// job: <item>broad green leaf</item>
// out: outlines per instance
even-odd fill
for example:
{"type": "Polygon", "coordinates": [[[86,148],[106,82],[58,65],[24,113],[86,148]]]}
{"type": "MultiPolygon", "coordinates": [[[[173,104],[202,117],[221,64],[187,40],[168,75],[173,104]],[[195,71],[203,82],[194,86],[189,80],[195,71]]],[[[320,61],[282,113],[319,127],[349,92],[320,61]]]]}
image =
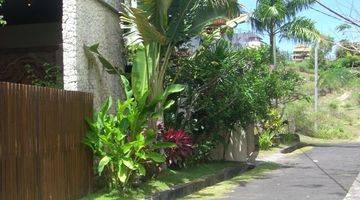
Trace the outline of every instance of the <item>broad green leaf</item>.
{"type": "Polygon", "coordinates": [[[169,86],[165,89],[165,94],[164,92],[165,97],[166,97],[171,94],[180,92],[184,90],[185,88],[185,86],[180,84],[173,84],[169,86]]]}
{"type": "Polygon", "coordinates": [[[167,38],[160,32],[157,29],[154,25],[150,23],[146,15],[144,15],[144,12],[139,9],[135,8],[130,8],[131,11],[134,17],[131,18],[124,16],[120,19],[127,21],[126,20],[136,24],[137,30],[140,34],[144,44],[149,44],[153,42],[156,43],[165,44],[167,40],[167,38]]]}
{"type": "Polygon", "coordinates": [[[133,96],[133,92],[132,92],[130,83],[127,78],[123,75],[120,76],[120,77],[124,86],[124,88],[126,95],[127,99],[129,99],[133,96]]]}
{"type": "Polygon", "coordinates": [[[123,164],[127,167],[132,170],[135,170],[136,169],[136,165],[133,160],[130,159],[132,158],[123,158],[122,161],[123,164]]]}
{"type": "Polygon", "coordinates": [[[148,73],[149,66],[147,66],[151,64],[150,60],[151,59],[146,56],[146,52],[144,48],[140,49],[138,49],[136,53],[134,62],[132,70],[131,79],[132,83],[133,93],[136,99],[141,99],[143,96],[148,90],[149,82],[148,83],[149,71],[148,73]]]}
{"type": "Polygon", "coordinates": [[[117,74],[117,70],[116,69],[108,60],[103,57],[99,55],[98,58],[101,63],[105,69],[109,74],[117,74]]]}
{"type": "Polygon", "coordinates": [[[102,171],[103,173],[104,168],[111,160],[112,159],[108,156],[104,156],[100,161],[98,165],[98,172],[101,176],[102,171]]]}
{"type": "Polygon", "coordinates": [[[123,140],[126,136],[126,135],[122,133],[119,129],[116,128],[112,131],[114,132],[116,136],[116,140],[119,142],[123,140]]]}
{"type": "Polygon", "coordinates": [[[161,29],[165,30],[167,26],[168,20],[168,14],[169,16],[168,10],[173,1],[173,0],[150,0],[146,1],[139,1],[138,3],[138,7],[142,10],[147,11],[147,13],[151,13],[150,17],[149,15],[149,20],[153,25],[159,29],[161,29]]]}
{"type": "Polygon", "coordinates": [[[144,141],[145,141],[145,137],[143,133],[142,135],[141,133],[136,136],[137,141],[141,142],[144,141]]]}
{"type": "Polygon", "coordinates": [[[99,46],[99,43],[95,43],[97,44],[94,44],[90,46],[85,46],[87,45],[84,46],[86,50],[92,53],[99,54],[100,54],[98,50],[99,46]]]}
{"type": "Polygon", "coordinates": [[[140,164],[137,164],[137,167],[140,175],[145,176],[146,174],[146,170],[144,166],[140,164]]]}
{"type": "Polygon", "coordinates": [[[123,183],[125,183],[127,178],[126,168],[120,161],[118,168],[119,168],[118,171],[118,175],[117,173],[119,180],[123,183]]]}
{"type": "Polygon", "coordinates": [[[85,45],[84,50],[85,48],[85,53],[89,52],[95,54],[100,62],[108,73],[111,74],[115,74],[120,75],[124,73],[122,68],[113,66],[106,58],[102,56],[98,49],[99,49],[99,44],[95,44],[91,46],[90,47],[85,45]]]}
{"type": "Polygon", "coordinates": [[[165,104],[163,109],[165,110],[168,109],[175,104],[175,101],[173,100],[168,101],[166,104],[165,104]]]}
{"type": "Polygon", "coordinates": [[[133,147],[133,143],[127,143],[121,147],[124,153],[127,154],[133,147]]]}
{"type": "Polygon", "coordinates": [[[156,138],[156,132],[153,130],[148,130],[146,133],[146,142],[148,143],[153,142],[156,138]]]}
{"type": "Polygon", "coordinates": [[[160,163],[165,162],[166,159],[165,156],[159,153],[155,152],[148,152],[147,151],[146,156],[156,162],[160,163]]]}
{"type": "Polygon", "coordinates": [[[126,118],[125,118],[121,120],[120,124],[120,128],[123,130],[127,130],[130,124],[129,120],[126,118]]]}
{"type": "Polygon", "coordinates": [[[99,115],[101,115],[102,119],[105,115],[110,109],[112,105],[112,99],[110,96],[105,102],[101,108],[99,115]]]}
{"type": "Polygon", "coordinates": [[[153,147],[158,149],[161,148],[172,148],[178,146],[174,143],[170,142],[157,142],[157,143],[153,145],[153,147]]]}
{"type": "Polygon", "coordinates": [[[148,159],[147,158],[146,155],[144,151],[139,151],[135,153],[135,155],[144,160],[148,159]]]}

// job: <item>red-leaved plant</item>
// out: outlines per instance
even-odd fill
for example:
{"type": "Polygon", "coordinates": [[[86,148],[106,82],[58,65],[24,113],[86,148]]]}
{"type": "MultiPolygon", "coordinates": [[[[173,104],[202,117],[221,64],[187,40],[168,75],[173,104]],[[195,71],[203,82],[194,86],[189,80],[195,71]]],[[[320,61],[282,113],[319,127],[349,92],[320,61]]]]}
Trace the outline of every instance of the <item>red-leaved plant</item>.
{"type": "Polygon", "coordinates": [[[179,167],[183,167],[185,163],[185,158],[191,154],[193,150],[193,142],[191,137],[183,130],[179,130],[169,129],[163,136],[164,141],[171,142],[177,145],[176,146],[176,147],[164,149],[167,157],[167,163],[169,167],[177,168],[179,167]]]}

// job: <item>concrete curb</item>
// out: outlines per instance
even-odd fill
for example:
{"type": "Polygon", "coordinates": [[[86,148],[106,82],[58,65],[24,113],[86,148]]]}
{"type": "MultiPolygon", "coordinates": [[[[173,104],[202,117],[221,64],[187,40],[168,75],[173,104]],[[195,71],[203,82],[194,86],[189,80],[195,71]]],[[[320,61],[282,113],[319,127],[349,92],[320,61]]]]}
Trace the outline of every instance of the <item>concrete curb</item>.
{"type": "Polygon", "coordinates": [[[280,151],[281,153],[286,154],[291,153],[296,150],[301,148],[307,146],[306,144],[301,142],[296,142],[298,143],[295,143],[291,145],[290,146],[285,148],[280,151]]]}
{"type": "Polygon", "coordinates": [[[359,173],[353,184],[349,190],[349,191],[344,199],[345,200],[359,200],[360,198],[360,173],[359,173]]]}
{"type": "Polygon", "coordinates": [[[167,190],[156,193],[153,195],[147,198],[147,199],[158,200],[170,200],[180,198],[198,191],[202,189],[216,184],[225,180],[227,180],[234,177],[240,173],[244,172],[250,169],[248,165],[245,163],[239,163],[239,166],[235,167],[227,168],[220,171],[219,173],[212,175],[205,176],[201,178],[197,179],[185,184],[177,185],[167,190]]]}

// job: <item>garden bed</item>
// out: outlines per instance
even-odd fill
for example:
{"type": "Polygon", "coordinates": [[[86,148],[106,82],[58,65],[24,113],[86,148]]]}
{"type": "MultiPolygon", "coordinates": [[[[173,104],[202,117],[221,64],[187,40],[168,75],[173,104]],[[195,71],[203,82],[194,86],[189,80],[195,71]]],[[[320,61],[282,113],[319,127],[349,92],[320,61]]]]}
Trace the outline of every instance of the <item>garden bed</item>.
{"type": "Polygon", "coordinates": [[[127,199],[125,200],[134,199],[144,199],[151,196],[156,193],[167,190],[177,185],[185,184],[203,177],[209,176],[217,174],[226,168],[230,168],[239,166],[240,164],[236,162],[211,162],[213,163],[201,164],[195,166],[180,170],[166,170],[157,176],[156,179],[153,179],[148,182],[142,184],[139,188],[135,188],[129,191],[125,194],[121,194],[116,191],[104,191],[90,195],[80,200],[118,200],[127,199]]]}

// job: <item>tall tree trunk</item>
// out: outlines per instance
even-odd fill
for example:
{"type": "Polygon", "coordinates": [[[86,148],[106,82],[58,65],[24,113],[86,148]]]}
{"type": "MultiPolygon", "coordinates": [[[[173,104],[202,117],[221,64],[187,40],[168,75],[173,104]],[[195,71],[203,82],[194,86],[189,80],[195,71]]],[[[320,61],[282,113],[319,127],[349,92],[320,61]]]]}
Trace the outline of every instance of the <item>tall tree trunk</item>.
{"type": "Polygon", "coordinates": [[[276,53],[276,35],[273,30],[272,32],[271,30],[270,35],[270,46],[271,58],[271,62],[274,66],[275,69],[276,67],[277,62],[276,53]]]}

